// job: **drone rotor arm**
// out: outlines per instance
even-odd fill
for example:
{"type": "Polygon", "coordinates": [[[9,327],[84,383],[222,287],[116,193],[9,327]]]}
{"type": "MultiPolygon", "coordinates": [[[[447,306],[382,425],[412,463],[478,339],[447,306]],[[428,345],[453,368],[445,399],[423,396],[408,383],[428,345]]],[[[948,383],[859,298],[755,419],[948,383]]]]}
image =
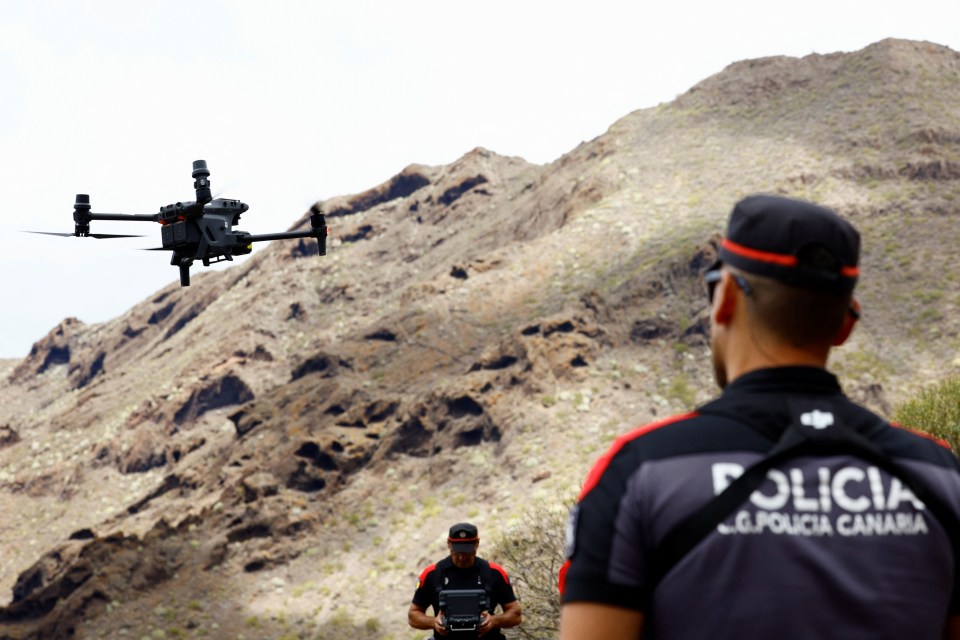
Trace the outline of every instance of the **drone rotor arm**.
{"type": "Polygon", "coordinates": [[[323,214],[313,214],[311,217],[311,229],[307,230],[292,231],[269,234],[248,235],[243,238],[246,242],[257,242],[303,238],[317,238],[319,245],[319,255],[326,255],[326,239],[328,235],[328,231],[323,214]]]}
{"type": "Polygon", "coordinates": [[[139,236],[115,234],[96,234],[90,232],[90,222],[94,220],[109,221],[159,221],[158,214],[147,215],[133,214],[99,213],[93,213],[88,210],[78,206],[75,210],[74,214],[75,226],[74,236],[87,237],[91,237],[103,239],[129,237],[139,237],[139,236]]]}
{"type": "Polygon", "coordinates": [[[243,239],[247,242],[260,242],[291,239],[315,237],[313,231],[294,231],[292,232],[285,232],[268,234],[250,235],[244,237],[243,239]]]}
{"type": "Polygon", "coordinates": [[[75,223],[75,229],[72,235],[80,237],[111,238],[125,236],[110,234],[90,234],[90,222],[94,220],[123,221],[159,221],[158,214],[150,215],[122,214],[110,213],[95,213],[91,211],[90,198],[88,194],[76,194],[73,216],[75,223]]]}
{"type": "Polygon", "coordinates": [[[146,221],[159,222],[159,214],[129,214],[107,213],[88,213],[88,220],[120,221],[146,221]]]}

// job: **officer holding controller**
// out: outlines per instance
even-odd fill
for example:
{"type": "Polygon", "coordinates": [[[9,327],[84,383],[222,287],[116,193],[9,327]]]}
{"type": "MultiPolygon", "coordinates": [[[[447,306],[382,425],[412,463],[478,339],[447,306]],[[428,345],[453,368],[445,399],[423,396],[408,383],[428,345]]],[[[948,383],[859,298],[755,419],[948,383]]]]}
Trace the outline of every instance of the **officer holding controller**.
{"type": "Polygon", "coordinates": [[[477,557],[479,538],[477,526],[469,523],[457,523],[450,528],[448,538],[449,556],[423,569],[419,576],[417,587],[408,611],[408,622],[413,628],[433,631],[433,639],[444,637],[465,640],[472,638],[503,639],[500,629],[520,625],[522,618],[521,609],[505,570],[498,565],[477,557]],[[499,604],[502,610],[499,614],[493,613],[499,604]],[[435,615],[426,614],[431,606],[435,615]],[[455,617],[452,610],[455,605],[458,609],[455,617]],[[451,611],[444,611],[447,605],[451,611]],[[471,600],[474,604],[471,612],[471,600]],[[474,614],[471,622],[470,613],[474,614]]]}

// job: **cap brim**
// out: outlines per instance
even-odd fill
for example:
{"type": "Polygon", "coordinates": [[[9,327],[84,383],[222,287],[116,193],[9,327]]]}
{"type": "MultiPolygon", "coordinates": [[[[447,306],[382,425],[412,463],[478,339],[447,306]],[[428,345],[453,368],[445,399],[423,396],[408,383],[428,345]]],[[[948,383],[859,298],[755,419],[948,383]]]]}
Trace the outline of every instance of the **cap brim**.
{"type": "Polygon", "coordinates": [[[475,539],[470,541],[465,542],[459,541],[451,541],[451,547],[453,551],[462,553],[463,552],[470,552],[474,550],[477,540],[475,539]]]}

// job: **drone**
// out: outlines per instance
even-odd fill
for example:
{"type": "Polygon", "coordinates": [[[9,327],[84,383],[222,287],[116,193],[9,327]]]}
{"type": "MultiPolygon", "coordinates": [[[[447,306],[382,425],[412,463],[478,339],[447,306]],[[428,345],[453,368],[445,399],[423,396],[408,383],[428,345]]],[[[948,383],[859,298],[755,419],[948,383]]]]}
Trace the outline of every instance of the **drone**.
{"type": "Polygon", "coordinates": [[[147,215],[133,214],[92,213],[89,194],[77,194],[74,209],[75,230],[72,234],[43,232],[48,235],[104,238],[121,238],[138,236],[90,233],[90,222],[94,220],[115,221],[152,221],[161,224],[162,247],[152,250],[168,250],[172,252],[171,265],[179,267],[180,286],[190,286],[190,266],[198,259],[205,266],[251,253],[253,242],[313,237],[318,241],[319,255],[326,255],[326,240],[328,233],[324,215],[315,211],[310,217],[311,229],[268,234],[255,235],[233,228],[239,221],[240,215],[250,209],[247,204],[235,199],[213,198],[206,160],[195,160],[192,173],[196,195],[196,201],[178,202],[160,207],[159,213],[147,215]]]}

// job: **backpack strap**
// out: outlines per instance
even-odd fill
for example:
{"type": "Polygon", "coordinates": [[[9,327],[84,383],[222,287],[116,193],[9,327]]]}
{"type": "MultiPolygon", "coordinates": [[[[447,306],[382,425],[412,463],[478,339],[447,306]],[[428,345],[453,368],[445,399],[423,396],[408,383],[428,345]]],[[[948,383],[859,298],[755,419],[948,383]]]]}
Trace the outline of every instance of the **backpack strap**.
{"type": "Polygon", "coordinates": [[[647,594],[651,597],[660,581],[698,544],[741,505],[763,484],[769,470],[792,458],[808,455],[821,456],[849,454],[876,466],[901,480],[927,508],[945,529],[953,549],[955,568],[960,558],[960,518],[908,468],[895,461],[862,432],[886,426],[886,422],[876,423],[859,430],[842,425],[817,425],[815,419],[809,419],[807,425],[802,420],[791,423],[765,457],[750,467],[718,495],[680,522],[670,530],[650,555],[651,568],[648,574],[647,594]]]}
{"type": "MultiPolygon", "coordinates": [[[[488,561],[478,557],[475,560],[475,564],[479,569],[480,585],[491,597],[493,593],[493,571],[488,561]]],[[[437,576],[436,589],[438,593],[444,589],[445,583],[446,571],[451,565],[448,558],[437,563],[436,568],[437,576]]]]}
{"type": "Polygon", "coordinates": [[[434,586],[436,593],[438,599],[439,593],[443,590],[445,585],[446,571],[450,564],[449,558],[444,558],[436,563],[435,570],[436,573],[434,586]]]}
{"type": "Polygon", "coordinates": [[[480,574],[481,586],[487,593],[491,598],[493,594],[493,571],[489,562],[478,557],[475,562],[477,563],[480,569],[480,574]]]}

